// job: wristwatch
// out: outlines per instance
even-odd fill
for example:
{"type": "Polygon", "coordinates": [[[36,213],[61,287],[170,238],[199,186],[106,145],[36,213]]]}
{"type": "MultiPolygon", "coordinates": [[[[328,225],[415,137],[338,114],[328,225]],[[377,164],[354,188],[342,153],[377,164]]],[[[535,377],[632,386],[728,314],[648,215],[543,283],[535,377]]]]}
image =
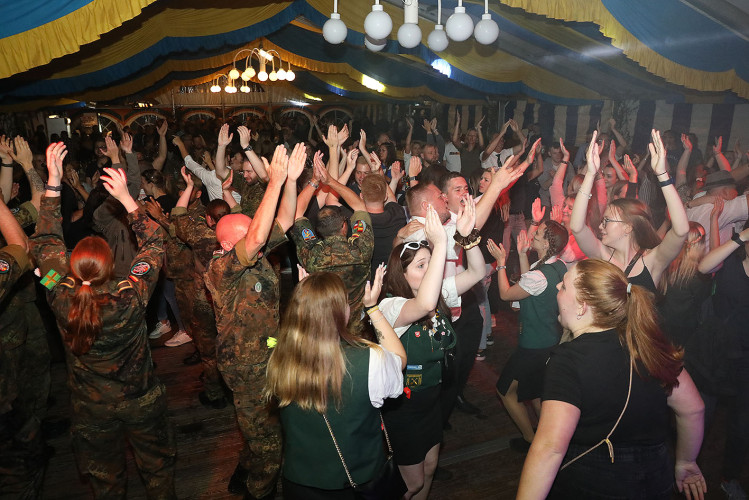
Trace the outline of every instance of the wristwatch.
{"type": "Polygon", "coordinates": [[[56,186],[52,186],[48,184],[45,184],[45,189],[48,190],[56,192],[62,192],[63,188],[61,184],[56,186]]]}
{"type": "Polygon", "coordinates": [[[743,246],[746,242],[742,240],[741,241],[740,234],[738,233],[734,233],[731,239],[740,246],[743,246]]]}
{"type": "Polygon", "coordinates": [[[253,149],[252,145],[247,144],[249,145],[248,146],[242,149],[246,152],[253,151],[253,149]]]}

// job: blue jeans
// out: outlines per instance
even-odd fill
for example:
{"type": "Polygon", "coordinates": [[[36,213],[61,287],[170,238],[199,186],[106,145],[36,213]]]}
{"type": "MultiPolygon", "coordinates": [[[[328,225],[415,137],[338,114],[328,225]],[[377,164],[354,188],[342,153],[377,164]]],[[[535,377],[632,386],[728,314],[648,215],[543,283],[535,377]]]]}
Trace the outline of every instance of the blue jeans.
{"type": "MultiPolygon", "coordinates": [[[[614,464],[610,459],[607,446],[603,444],[597,448],[559,472],[549,495],[548,499],[670,499],[673,491],[674,475],[674,468],[665,443],[651,446],[614,447],[614,464]]],[[[587,450],[588,447],[571,444],[565,457],[563,464],[587,450]]]]}

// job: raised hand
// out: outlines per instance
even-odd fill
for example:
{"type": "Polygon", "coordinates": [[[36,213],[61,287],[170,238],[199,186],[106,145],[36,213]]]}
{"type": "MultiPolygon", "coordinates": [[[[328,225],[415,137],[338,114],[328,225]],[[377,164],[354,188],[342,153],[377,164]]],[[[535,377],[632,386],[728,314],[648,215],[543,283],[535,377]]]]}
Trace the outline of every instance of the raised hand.
{"type": "Polygon", "coordinates": [[[560,148],[563,154],[563,156],[562,161],[566,161],[565,162],[569,161],[570,155],[569,151],[565,148],[564,143],[562,138],[560,136],[559,142],[560,148]]]}
{"type": "Polygon", "coordinates": [[[104,182],[104,186],[107,191],[120,202],[129,198],[132,202],[132,198],[127,189],[127,179],[125,171],[121,169],[109,168],[104,168],[104,175],[101,176],[101,180],[104,182]]]}
{"type": "Polygon", "coordinates": [[[323,162],[322,162],[322,156],[318,157],[316,153],[314,160],[314,168],[315,178],[318,179],[320,183],[327,185],[331,179],[327,170],[323,162]]]}
{"type": "Polygon", "coordinates": [[[12,145],[11,138],[4,135],[0,137],[0,158],[4,164],[12,164],[12,145]]]}
{"type": "MultiPolygon", "coordinates": [[[[104,154],[111,159],[113,165],[119,163],[119,151],[117,146],[113,138],[109,135],[105,137],[106,150],[104,154]]],[[[179,140],[176,136],[174,140],[179,140]]]]}
{"type": "Polygon", "coordinates": [[[11,151],[10,153],[13,160],[22,165],[32,165],[33,156],[30,148],[27,141],[20,136],[16,136],[14,139],[15,148],[15,152],[11,151]]]}
{"type": "Polygon", "coordinates": [[[498,266],[504,266],[506,262],[506,252],[503,245],[501,243],[498,245],[490,238],[487,243],[487,248],[490,254],[494,257],[497,262],[498,266]]]}
{"type": "Polygon", "coordinates": [[[506,222],[509,220],[510,208],[510,204],[509,202],[502,205],[501,205],[500,209],[500,213],[503,221],[506,222]]]}
{"type": "Polygon", "coordinates": [[[372,165],[372,172],[376,172],[380,170],[381,166],[381,161],[379,157],[376,152],[371,152],[370,154],[370,158],[372,165]]]}
{"type": "Polygon", "coordinates": [[[687,134],[681,134],[681,141],[684,149],[687,150],[691,152],[693,150],[693,146],[689,137],[687,134]]]}
{"type": "Polygon", "coordinates": [[[355,168],[357,159],[359,156],[360,152],[358,148],[354,147],[348,153],[346,157],[347,165],[347,169],[353,170],[355,168]]]}
{"type": "Polygon", "coordinates": [[[222,182],[222,191],[227,191],[231,188],[233,180],[233,170],[229,169],[229,174],[226,179],[222,182]]]}
{"type": "Polygon", "coordinates": [[[161,124],[157,129],[158,134],[163,137],[164,136],[165,136],[168,130],[168,125],[167,120],[163,120],[161,124]]]}
{"type": "Polygon", "coordinates": [[[391,167],[390,174],[391,172],[391,178],[396,180],[396,183],[400,182],[404,175],[404,172],[400,161],[395,161],[391,167]]]}
{"type": "Polygon", "coordinates": [[[533,144],[530,149],[528,153],[527,158],[526,160],[529,165],[532,164],[539,149],[541,142],[542,138],[538,138],[533,144]]]}
{"type": "Polygon", "coordinates": [[[627,174],[630,182],[637,182],[637,170],[634,164],[628,155],[624,154],[624,163],[623,167],[627,174]]]}
{"type": "Polygon", "coordinates": [[[247,127],[243,126],[239,126],[237,129],[237,133],[239,134],[240,141],[240,145],[244,150],[250,144],[251,136],[251,131],[247,127]]]}
{"type": "Polygon", "coordinates": [[[534,222],[540,223],[543,219],[545,215],[546,211],[546,207],[542,206],[540,198],[537,197],[532,204],[532,218],[534,222]]]}
{"type": "Polygon", "coordinates": [[[64,173],[63,160],[67,153],[65,144],[61,142],[49,144],[46,153],[46,162],[49,176],[48,180],[48,184],[54,186],[59,186],[61,182],[64,173]]]}
{"type": "Polygon", "coordinates": [[[120,148],[122,149],[123,153],[128,154],[132,153],[133,139],[131,135],[123,132],[120,142],[120,148]]]}
{"type": "Polygon", "coordinates": [[[469,235],[475,227],[476,217],[476,213],[475,209],[476,203],[472,196],[469,195],[464,198],[464,202],[459,209],[458,216],[457,214],[456,228],[459,234],[465,237],[469,235]]]}
{"type": "Polygon", "coordinates": [[[367,135],[363,127],[360,131],[359,147],[362,148],[366,148],[367,140],[367,135]]]}
{"type": "Polygon", "coordinates": [[[221,147],[221,146],[225,147],[230,144],[234,134],[229,134],[229,125],[226,123],[221,126],[218,137],[218,146],[221,147]]]}
{"type": "Polygon", "coordinates": [[[562,211],[560,206],[556,205],[552,207],[551,208],[550,219],[561,224],[562,222],[562,211]]]}
{"type": "Polygon", "coordinates": [[[433,134],[437,134],[437,119],[435,116],[430,122],[430,126],[433,134]]]}
{"type": "Polygon", "coordinates": [[[424,117],[422,127],[428,134],[432,132],[430,120],[429,120],[425,118],[424,117]]]}
{"type": "Polygon", "coordinates": [[[72,168],[67,168],[64,173],[63,181],[73,188],[77,188],[81,185],[78,172],[72,168]]]}
{"type": "Polygon", "coordinates": [[[660,136],[660,132],[656,129],[652,129],[651,136],[652,141],[648,146],[651,158],[651,166],[655,174],[658,175],[667,172],[666,167],[666,151],[660,136]]]}
{"type": "Polygon", "coordinates": [[[481,130],[481,127],[485,117],[482,115],[476,124],[475,127],[477,130],[481,130]]]}
{"type": "Polygon", "coordinates": [[[307,159],[306,147],[303,142],[298,142],[293,149],[288,161],[288,180],[294,182],[301,176],[307,159]]]}
{"type": "Polygon", "coordinates": [[[612,130],[614,130],[616,125],[616,121],[614,118],[610,118],[608,121],[609,127],[612,130]]]}
{"type": "Polygon", "coordinates": [[[420,158],[416,156],[411,156],[409,162],[409,168],[408,172],[410,177],[415,177],[419,175],[422,170],[422,163],[420,158]]]}
{"type": "Polygon", "coordinates": [[[519,254],[526,254],[530,250],[531,244],[530,240],[528,239],[526,231],[523,230],[518,234],[517,239],[517,249],[519,254]]]}
{"type": "Polygon", "coordinates": [[[608,155],[609,159],[612,163],[616,161],[616,143],[612,140],[610,143],[609,149],[609,153],[608,155]]]}
{"type": "Polygon", "coordinates": [[[724,200],[721,196],[716,196],[713,203],[713,207],[711,211],[711,218],[719,218],[723,211],[724,207],[724,200]]]}
{"type": "Polygon", "coordinates": [[[190,173],[187,169],[186,166],[183,165],[180,172],[182,177],[185,182],[187,187],[191,189],[194,187],[194,182],[192,177],[190,173]]]}
{"type": "Polygon", "coordinates": [[[165,217],[165,215],[159,203],[152,198],[148,198],[143,204],[145,210],[153,219],[157,220],[161,219],[165,217]]]}
{"type": "Polygon", "coordinates": [[[380,263],[376,270],[374,278],[371,282],[367,281],[362,302],[366,308],[370,308],[377,304],[377,303],[382,287],[383,280],[385,272],[385,263],[380,263]]]}
{"type": "Polygon", "coordinates": [[[265,168],[269,175],[269,184],[283,184],[286,180],[288,173],[288,157],[286,153],[286,148],[282,145],[278,145],[275,150],[271,163],[269,164],[267,160],[263,157],[261,158],[264,164],[265,168]]]}
{"type": "Polygon", "coordinates": [[[600,169],[600,146],[597,141],[598,131],[594,130],[590,143],[586,152],[586,158],[588,167],[587,170],[586,175],[597,175],[600,169]]]}
{"type": "Polygon", "coordinates": [[[425,226],[424,227],[426,238],[434,247],[438,244],[445,244],[447,240],[447,235],[436,211],[431,204],[427,209],[425,226]]]}
{"type": "Polygon", "coordinates": [[[337,148],[339,144],[339,140],[338,137],[339,133],[337,127],[332,124],[328,128],[328,134],[323,136],[323,140],[329,148],[337,148]]]}
{"type": "Polygon", "coordinates": [[[338,144],[341,145],[345,143],[348,139],[350,135],[348,125],[344,125],[338,133],[338,144]]]}
{"type": "Polygon", "coordinates": [[[716,156],[717,155],[721,154],[722,150],[722,136],[719,136],[716,141],[715,145],[713,147],[713,152],[716,156]]]}

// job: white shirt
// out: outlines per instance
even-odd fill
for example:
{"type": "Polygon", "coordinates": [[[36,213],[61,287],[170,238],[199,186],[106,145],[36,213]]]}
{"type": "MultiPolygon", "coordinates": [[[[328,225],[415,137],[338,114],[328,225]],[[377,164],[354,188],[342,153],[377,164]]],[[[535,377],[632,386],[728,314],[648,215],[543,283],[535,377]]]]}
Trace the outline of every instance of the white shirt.
{"type": "MultiPolygon", "coordinates": [[[[732,230],[734,228],[740,233],[743,224],[749,216],[748,212],[747,199],[746,195],[740,195],[729,201],[725,201],[723,210],[719,218],[719,222],[720,244],[724,243],[730,239],[732,230]]],[[[700,223],[704,228],[706,235],[706,241],[709,246],[711,232],[710,215],[713,208],[713,203],[707,203],[696,207],[686,209],[687,216],[690,221],[700,223]]]]}
{"type": "MultiPolygon", "coordinates": [[[[405,304],[409,299],[402,297],[387,297],[380,302],[379,309],[390,324],[394,326],[405,304]]],[[[457,292],[454,276],[443,279],[442,286],[442,296],[447,306],[452,307],[460,307],[460,297],[457,292]]],[[[412,324],[399,327],[393,327],[395,332],[399,338],[405,333],[412,324]]]]}
{"type": "MultiPolygon", "coordinates": [[[[537,296],[544,292],[548,285],[548,281],[541,270],[534,269],[539,265],[540,261],[537,261],[532,265],[530,270],[521,275],[518,285],[526,292],[533,296],[537,296]]],[[[557,256],[553,256],[544,263],[547,264],[551,264],[557,260],[557,256]]]]}
{"type": "Polygon", "coordinates": [[[397,398],[403,391],[403,374],[401,368],[401,358],[395,354],[383,348],[381,350],[374,348],[370,348],[370,354],[368,372],[368,388],[370,401],[373,407],[380,408],[386,398],[397,398]]]}
{"type": "MultiPolygon", "coordinates": [[[[454,236],[457,230],[456,225],[457,215],[451,212],[451,219],[443,226],[447,235],[447,253],[444,273],[444,277],[453,276],[464,270],[460,257],[462,248],[455,243],[454,236]]],[[[410,235],[404,240],[407,242],[419,242],[427,239],[423,227],[410,235]]],[[[425,217],[413,216],[410,220],[416,220],[425,225],[425,217]]]]}
{"type": "Polygon", "coordinates": [[[219,199],[223,199],[222,194],[222,181],[217,176],[215,172],[205,168],[194,160],[189,154],[185,159],[185,165],[189,171],[196,175],[202,182],[208,194],[209,200],[219,199]]]}
{"type": "Polygon", "coordinates": [[[451,141],[446,143],[443,158],[445,163],[445,167],[450,171],[456,172],[460,173],[462,166],[459,148],[458,150],[451,141]]]}
{"type": "Polygon", "coordinates": [[[513,153],[513,148],[507,148],[502,150],[498,153],[495,151],[491,152],[487,158],[481,162],[481,166],[483,169],[497,167],[501,167],[504,163],[513,153]]]}

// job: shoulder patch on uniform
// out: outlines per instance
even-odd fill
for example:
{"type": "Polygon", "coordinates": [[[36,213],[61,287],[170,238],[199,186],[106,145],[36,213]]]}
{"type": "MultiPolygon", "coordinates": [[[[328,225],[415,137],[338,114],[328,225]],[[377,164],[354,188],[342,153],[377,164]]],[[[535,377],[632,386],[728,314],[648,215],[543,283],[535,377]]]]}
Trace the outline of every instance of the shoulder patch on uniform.
{"type": "Polygon", "coordinates": [[[41,284],[49,290],[51,290],[61,281],[62,277],[58,272],[51,268],[46,275],[40,280],[41,284]]]}
{"type": "Polygon", "coordinates": [[[127,279],[121,281],[117,284],[118,292],[121,292],[120,293],[125,290],[133,288],[132,287],[132,283],[127,279]]]}
{"type": "Polygon", "coordinates": [[[142,276],[148,273],[152,269],[149,263],[144,261],[140,261],[133,265],[129,273],[134,276],[142,276]]]}
{"type": "Polygon", "coordinates": [[[225,250],[223,248],[219,248],[213,252],[213,258],[216,259],[224,255],[225,254],[225,250]]]}
{"type": "Polygon", "coordinates": [[[65,286],[71,289],[75,287],[75,281],[72,277],[68,277],[63,280],[60,283],[61,286],[65,286]]]}
{"type": "Polygon", "coordinates": [[[314,233],[311,229],[307,228],[303,228],[301,234],[304,241],[309,241],[315,239],[316,237],[314,233]]]}
{"type": "Polygon", "coordinates": [[[356,239],[358,239],[360,235],[359,233],[355,233],[348,239],[349,243],[354,243],[356,239]]]}
{"type": "Polygon", "coordinates": [[[261,282],[257,281],[254,287],[254,290],[258,293],[262,292],[262,286],[261,282]]]}
{"type": "Polygon", "coordinates": [[[352,228],[352,233],[361,233],[365,231],[367,226],[366,224],[367,223],[362,220],[357,220],[354,224],[352,228]]]}
{"type": "Polygon", "coordinates": [[[11,267],[9,263],[5,260],[0,259],[0,274],[4,274],[9,272],[11,267]]]}

